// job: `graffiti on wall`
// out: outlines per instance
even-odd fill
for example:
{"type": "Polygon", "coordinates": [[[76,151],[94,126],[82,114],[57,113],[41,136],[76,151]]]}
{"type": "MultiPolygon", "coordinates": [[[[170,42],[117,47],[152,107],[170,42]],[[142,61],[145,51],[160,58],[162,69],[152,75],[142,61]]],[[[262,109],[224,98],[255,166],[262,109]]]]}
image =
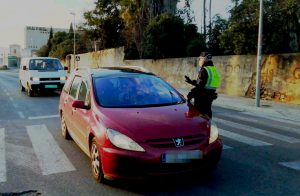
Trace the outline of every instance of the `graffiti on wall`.
{"type": "MultiPolygon", "coordinates": [[[[266,58],[262,64],[261,82],[260,89],[260,95],[261,99],[266,100],[273,100],[283,102],[289,102],[295,99],[298,95],[290,91],[289,89],[294,89],[289,86],[299,83],[300,86],[300,63],[292,56],[285,57],[281,56],[270,55],[270,56],[266,58]],[[291,75],[288,75],[289,71],[291,75]]],[[[251,83],[245,93],[245,96],[254,98],[256,93],[256,73],[252,75],[251,83]]]]}

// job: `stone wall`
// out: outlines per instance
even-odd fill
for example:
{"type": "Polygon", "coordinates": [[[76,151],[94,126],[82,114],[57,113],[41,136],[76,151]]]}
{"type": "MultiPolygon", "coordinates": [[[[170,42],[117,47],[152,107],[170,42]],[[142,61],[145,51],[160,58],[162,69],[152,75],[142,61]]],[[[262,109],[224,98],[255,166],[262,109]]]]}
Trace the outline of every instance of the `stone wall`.
{"type": "MultiPolygon", "coordinates": [[[[191,88],[191,86],[184,81],[184,75],[187,75],[191,78],[196,78],[198,69],[196,57],[188,58],[181,58],[154,60],[150,59],[136,60],[127,60],[123,61],[124,57],[123,48],[118,48],[92,53],[82,54],[80,55],[81,59],[78,64],[79,67],[86,66],[94,68],[106,66],[120,66],[124,65],[129,66],[141,66],[146,68],[162,78],[177,88],[191,88]]],[[[265,55],[262,62],[261,81],[261,98],[267,100],[272,100],[276,101],[296,104],[300,104],[300,54],[283,54],[281,55],[265,55]]],[[[237,96],[255,97],[256,69],[256,55],[235,55],[233,56],[217,56],[213,57],[214,64],[220,72],[222,77],[222,83],[218,91],[220,93],[237,96]]]]}

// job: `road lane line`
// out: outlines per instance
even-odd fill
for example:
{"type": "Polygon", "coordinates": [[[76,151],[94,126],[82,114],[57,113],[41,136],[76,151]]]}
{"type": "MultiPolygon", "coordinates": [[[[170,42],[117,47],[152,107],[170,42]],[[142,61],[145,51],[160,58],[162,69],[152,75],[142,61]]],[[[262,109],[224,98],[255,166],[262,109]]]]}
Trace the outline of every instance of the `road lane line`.
{"type": "Polygon", "coordinates": [[[18,114],[20,118],[24,119],[25,118],[24,114],[20,111],[18,111],[18,114]]]}
{"type": "Polygon", "coordinates": [[[296,170],[300,170],[300,160],[296,161],[288,162],[279,162],[280,165],[290,168],[296,170]]]}
{"type": "Polygon", "coordinates": [[[274,132],[268,131],[261,129],[237,123],[217,118],[215,118],[216,123],[220,123],[233,128],[257,134],[265,136],[278,140],[289,143],[299,143],[300,141],[300,139],[299,139],[292,137],[287,136],[280,134],[274,132]]]}
{"type": "Polygon", "coordinates": [[[5,149],[5,132],[4,128],[0,128],[0,182],[5,182],[6,180],[6,166],[5,149]]]}
{"type": "Polygon", "coordinates": [[[50,118],[57,118],[60,116],[58,115],[48,115],[44,116],[40,116],[32,117],[28,117],[29,120],[43,119],[50,118]]]}
{"type": "Polygon", "coordinates": [[[43,175],[47,175],[57,173],[67,172],[76,170],[72,163],[69,160],[65,154],[58,145],[53,137],[45,125],[43,124],[44,125],[40,125],[26,126],[28,134],[31,140],[35,154],[36,154],[39,161],[39,164],[43,175]]]}
{"type": "MultiPolygon", "coordinates": [[[[281,131],[290,132],[300,134],[300,130],[295,128],[279,125],[272,124],[272,123],[256,119],[251,119],[248,117],[244,117],[236,115],[232,115],[231,113],[230,117],[244,121],[253,123],[257,123],[263,125],[273,128],[278,129],[281,131]]],[[[226,116],[224,115],[220,114],[222,115],[220,116],[226,116]]]]}
{"type": "Polygon", "coordinates": [[[261,120],[262,120],[266,119],[275,121],[284,123],[289,124],[296,125],[294,126],[299,126],[300,124],[300,122],[297,122],[292,120],[280,118],[276,117],[268,116],[261,114],[256,113],[255,115],[251,112],[243,112],[243,113],[248,115],[257,117],[261,117],[260,121],[261,120]]]}
{"type": "Polygon", "coordinates": [[[265,146],[272,145],[272,144],[258,140],[244,136],[228,131],[219,128],[220,132],[220,136],[221,135],[223,136],[237,141],[243,143],[253,146],[265,146]]]}

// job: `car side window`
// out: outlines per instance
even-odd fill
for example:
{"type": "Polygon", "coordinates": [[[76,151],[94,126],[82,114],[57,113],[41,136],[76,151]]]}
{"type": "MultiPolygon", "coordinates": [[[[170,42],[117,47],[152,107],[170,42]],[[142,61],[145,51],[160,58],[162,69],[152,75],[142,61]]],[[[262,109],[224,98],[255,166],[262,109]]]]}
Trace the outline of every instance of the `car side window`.
{"type": "Polygon", "coordinates": [[[81,82],[81,77],[76,76],[73,81],[71,87],[70,92],[70,96],[73,96],[71,97],[76,98],[77,91],[79,86],[81,82]]]}
{"type": "Polygon", "coordinates": [[[70,87],[72,83],[73,79],[74,81],[74,76],[72,73],[69,77],[69,78],[66,82],[63,88],[63,90],[65,93],[69,93],[70,87]]]}
{"type": "Polygon", "coordinates": [[[86,102],[86,98],[88,90],[87,85],[83,80],[82,83],[81,83],[78,95],[78,100],[80,100],[86,102]]]}

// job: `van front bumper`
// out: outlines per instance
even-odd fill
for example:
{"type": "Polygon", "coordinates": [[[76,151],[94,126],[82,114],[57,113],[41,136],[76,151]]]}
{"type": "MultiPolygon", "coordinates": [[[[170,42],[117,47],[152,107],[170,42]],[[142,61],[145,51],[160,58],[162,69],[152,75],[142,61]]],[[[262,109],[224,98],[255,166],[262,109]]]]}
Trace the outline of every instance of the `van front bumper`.
{"type": "Polygon", "coordinates": [[[31,84],[30,88],[34,91],[38,91],[51,90],[62,90],[62,89],[64,85],[64,83],[56,82],[54,83],[45,83],[35,84],[31,84]]]}

